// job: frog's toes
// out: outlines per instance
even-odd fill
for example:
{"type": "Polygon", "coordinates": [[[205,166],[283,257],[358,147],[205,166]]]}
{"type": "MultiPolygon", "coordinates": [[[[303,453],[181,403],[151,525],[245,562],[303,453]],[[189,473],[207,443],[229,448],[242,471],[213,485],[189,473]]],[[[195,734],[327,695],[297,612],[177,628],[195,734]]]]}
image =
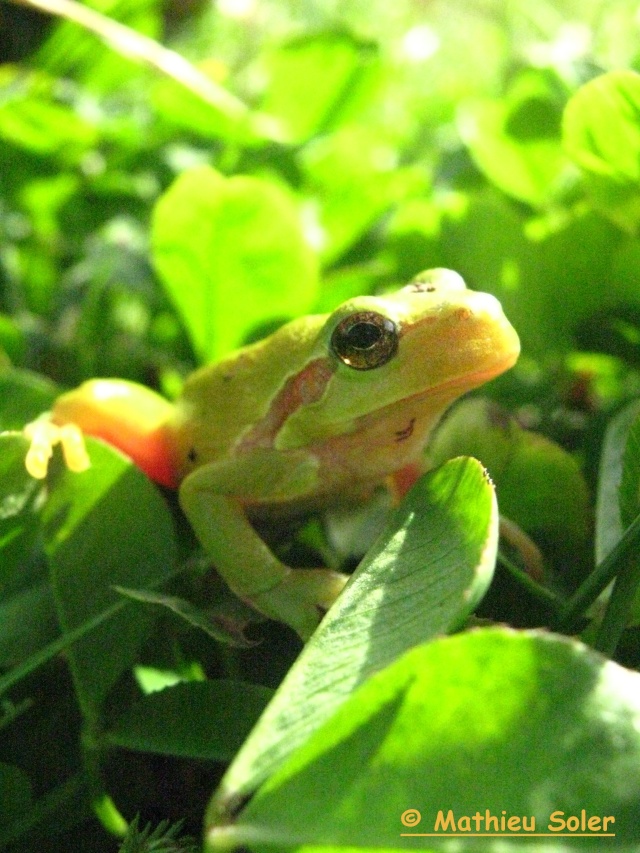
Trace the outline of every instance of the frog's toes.
{"type": "Polygon", "coordinates": [[[249,603],[265,615],[288,624],[305,640],[309,638],[326,612],[339,595],[348,579],[346,575],[326,569],[294,569],[275,587],[266,592],[256,594],[247,599],[249,603]]]}
{"type": "Polygon", "coordinates": [[[86,448],[83,432],[76,424],[68,423],[60,428],[60,440],[66,465],[72,472],[77,473],[87,470],[90,466],[90,460],[86,448]]]}
{"type": "Polygon", "coordinates": [[[67,424],[60,426],[52,422],[46,415],[26,425],[23,431],[26,438],[31,442],[25,458],[25,465],[30,475],[37,479],[43,479],[47,473],[49,461],[57,444],[61,444],[66,465],[71,471],[78,472],[88,469],[90,463],[86,449],[82,432],[75,424],[67,424]]]}

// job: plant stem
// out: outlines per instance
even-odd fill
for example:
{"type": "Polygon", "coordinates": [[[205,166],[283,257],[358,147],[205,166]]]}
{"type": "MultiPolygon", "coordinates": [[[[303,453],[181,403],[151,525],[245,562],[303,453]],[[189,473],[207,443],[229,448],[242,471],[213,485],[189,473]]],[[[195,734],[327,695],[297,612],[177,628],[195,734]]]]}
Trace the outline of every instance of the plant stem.
{"type": "Polygon", "coordinates": [[[146,64],[177,82],[215,108],[232,122],[239,122],[248,115],[248,108],[244,103],[204,74],[184,57],[131,28],[73,0],[10,0],[15,4],[37,9],[73,22],[96,35],[119,53],[146,64]]]}
{"type": "Polygon", "coordinates": [[[560,632],[570,632],[574,627],[576,618],[584,613],[587,609],[620,571],[620,566],[624,564],[633,548],[637,547],[640,542],[640,515],[638,515],[627,529],[615,547],[587,578],[574,594],[569,599],[561,610],[556,621],[552,626],[553,630],[560,632]]]}

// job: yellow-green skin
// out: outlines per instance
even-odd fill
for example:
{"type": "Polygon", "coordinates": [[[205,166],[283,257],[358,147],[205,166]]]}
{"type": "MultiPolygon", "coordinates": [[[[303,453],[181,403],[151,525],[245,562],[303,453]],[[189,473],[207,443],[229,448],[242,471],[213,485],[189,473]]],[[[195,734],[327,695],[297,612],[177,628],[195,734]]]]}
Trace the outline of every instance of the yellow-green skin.
{"type": "Polygon", "coordinates": [[[493,296],[468,290],[459,275],[446,269],[423,272],[408,286],[385,297],[359,297],[348,301],[331,314],[307,317],[288,323],[271,336],[197,372],[187,379],[180,399],[173,406],[150,390],[121,380],[93,380],[59,398],[49,420],[58,425],[75,423],[85,432],[102,437],[124,450],[151,476],[166,485],[178,487],[181,506],[209,557],[233,591],[262,613],[290,625],[306,639],[345,584],[345,576],[328,570],[293,570],[279,561],[255,532],[246,514],[254,511],[299,512],[302,508],[363,497],[392,475],[398,484],[414,479],[430,432],[442,413],[459,396],[510,368],[519,356],[519,339],[493,296]],[[334,331],[342,321],[369,316],[368,311],[390,323],[395,351],[378,366],[360,370],[343,361],[336,349],[334,331]]]}

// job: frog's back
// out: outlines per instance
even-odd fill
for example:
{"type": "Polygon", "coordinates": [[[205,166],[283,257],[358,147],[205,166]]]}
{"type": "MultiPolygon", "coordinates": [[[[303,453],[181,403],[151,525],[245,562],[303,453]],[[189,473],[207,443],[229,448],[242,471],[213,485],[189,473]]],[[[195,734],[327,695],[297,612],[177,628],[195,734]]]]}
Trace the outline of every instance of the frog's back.
{"type": "Polygon", "coordinates": [[[181,396],[177,401],[173,427],[178,458],[178,466],[183,476],[194,468],[231,454],[246,432],[268,416],[272,402],[288,378],[298,373],[307,360],[316,343],[318,334],[326,318],[323,314],[291,321],[268,337],[233,353],[216,363],[202,367],[187,378],[181,396]]]}

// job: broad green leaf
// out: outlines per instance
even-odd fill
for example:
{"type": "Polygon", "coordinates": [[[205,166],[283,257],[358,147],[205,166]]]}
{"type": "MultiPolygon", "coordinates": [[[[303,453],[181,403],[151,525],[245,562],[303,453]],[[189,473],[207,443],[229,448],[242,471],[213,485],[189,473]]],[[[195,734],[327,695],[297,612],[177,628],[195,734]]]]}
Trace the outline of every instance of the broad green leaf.
{"type": "Polygon", "coordinates": [[[266,57],[265,97],[260,108],[280,123],[282,137],[291,143],[299,143],[318,133],[327,131],[346,118],[371,97],[379,77],[378,51],[375,43],[360,41],[345,31],[329,31],[315,34],[305,34],[282,45],[266,57]]]}
{"type": "Polygon", "coordinates": [[[441,227],[442,211],[432,200],[423,198],[410,199],[398,206],[388,222],[386,238],[387,252],[393,255],[396,266],[398,280],[410,281],[416,274],[417,270],[447,265],[441,257],[441,227]]]}
{"type": "Polygon", "coordinates": [[[268,688],[236,681],[214,681],[182,683],[150,694],[135,704],[111,727],[106,736],[109,744],[123,748],[170,755],[228,762],[232,759],[273,694],[268,688]]]}
{"type": "MultiPolygon", "coordinates": [[[[640,405],[637,401],[625,407],[611,422],[606,433],[602,459],[598,500],[598,520],[603,529],[600,535],[604,537],[610,551],[618,544],[640,513],[640,405]],[[607,507],[603,505],[608,499],[614,507],[607,507]]],[[[613,587],[598,640],[598,648],[612,652],[623,630],[630,621],[637,622],[640,617],[640,564],[637,553],[633,552],[619,565],[616,581],[613,587]]]]}
{"type": "MultiPolygon", "coordinates": [[[[88,440],[92,468],[79,475],[65,470],[55,475],[49,499],[44,509],[45,548],[50,562],[59,620],[64,631],[71,630],[113,605],[119,599],[113,585],[143,586],[159,581],[173,570],[176,553],[176,544],[170,512],[156,487],[126,458],[100,442],[88,440]]],[[[74,645],[69,652],[69,659],[80,703],[86,716],[93,719],[108,690],[134,659],[139,645],[149,630],[149,616],[137,608],[126,608],[74,645]]]]}
{"type": "MultiPolygon", "coordinates": [[[[31,655],[36,654],[59,634],[51,586],[48,582],[31,583],[24,588],[9,593],[5,588],[0,604],[0,667],[7,669],[18,661],[24,662],[31,655]]],[[[1,552],[0,559],[4,568],[5,560],[5,553],[1,552]]]]}
{"type": "Polygon", "coordinates": [[[0,372],[0,430],[20,430],[31,420],[36,418],[48,409],[60,392],[60,389],[44,377],[28,371],[11,369],[0,372]]]}
{"type": "Polygon", "coordinates": [[[24,332],[9,314],[0,313],[0,370],[6,362],[7,366],[12,362],[19,363],[24,359],[26,351],[26,341],[24,332]]]}
{"type": "Polygon", "coordinates": [[[580,210],[560,220],[550,217],[528,222],[502,199],[492,194],[471,196],[467,204],[442,217],[441,256],[445,265],[459,271],[473,289],[489,291],[499,298],[507,315],[520,335],[524,352],[542,360],[548,359],[551,354],[564,354],[575,346],[575,331],[585,322],[602,310],[625,301],[638,304],[639,290],[636,282],[622,270],[614,272],[619,253],[628,242],[618,228],[591,210],[580,210]]]}
{"type": "Polygon", "coordinates": [[[581,169],[596,207],[624,230],[635,233],[640,223],[640,76],[631,70],[616,70],[600,76],[581,87],[572,97],[566,107],[563,123],[563,142],[568,154],[581,169]]]}
{"type": "Polygon", "coordinates": [[[307,210],[310,220],[315,223],[316,243],[319,247],[324,265],[330,266],[400,201],[423,190],[427,181],[423,170],[398,166],[398,151],[383,138],[366,127],[347,125],[336,132],[319,138],[305,147],[300,154],[301,166],[305,179],[305,192],[308,197],[307,210]]]}
{"type": "MultiPolygon", "coordinates": [[[[163,78],[154,81],[150,91],[151,100],[158,113],[175,133],[176,129],[200,136],[207,140],[231,140],[237,144],[252,145],[261,143],[275,133],[277,128],[251,114],[244,116],[215,106],[192,92],[187,90],[175,80],[163,78]]],[[[206,67],[200,67],[199,71],[208,76],[206,67]]]]}
{"type": "Polygon", "coordinates": [[[566,163],[559,139],[545,134],[535,135],[534,125],[531,121],[532,135],[527,137],[515,134],[509,124],[515,121],[505,100],[491,100],[487,99],[463,106],[460,112],[458,124],[462,138],[479,168],[491,182],[508,195],[535,207],[543,205],[547,201],[559,180],[566,163]]]}
{"type": "MultiPolygon", "coordinates": [[[[552,814],[613,816],[616,848],[638,850],[640,831],[640,676],[600,657],[576,641],[556,636],[491,628],[442,639],[414,648],[355,692],[335,715],[264,785],[231,824],[216,827],[212,808],[207,823],[208,851],[245,845],[253,850],[282,850],[306,844],[413,849],[424,841],[403,833],[436,831],[438,814],[472,818],[465,825],[474,831],[473,815],[487,815],[526,816],[535,822],[536,832],[548,833],[552,814]]],[[[524,850],[522,838],[483,838],[481,850],[524,850]]],[[[425,841],[435,850],[457,850],[464,841],[434,837],[425,841]]],[[[581,842],[552,833],[554,850],[575,851],[581,842]]],[[[600,849],[614,842],[603,838],[600,849]]]]}
{"type": "Polygon", "coordinates": [[[306,240],[296,206],[289,195],[274,183],[255,177],[226,178],[209,167],[197,167],[182,174],[159,200],[154,210],[152,231],[153,259],[166,289],[186,327],[196,352],[201,359],[217,357],[240,344],[247,333],[259,324],[308,311],[314,300],[317,288],[317,261],[306,240]]]}
{"type": "Polygon", "coordinates": [[[72,829],[77,833],[79,823],[89,816],[89,784],[84,774],[79,773],[31,802],[25,810],[15,816],[15,820],[5,827],[0,819],[0,847],[22,852],[33,849],[34,838],[51,837],[68,829],[72,829]]]}
{"type": "Polygon", "coordinates": [[[400,656],[409,647],[460,625],[482,597],[492,577],[497,545],[497,513],[494,491],[480,464],[474,459],[457,459],[421,479],[394,513],[379,538],[286,677],[276,695],[224,779],[218,797],[223,811],[227,800],[252,791],[331,716],[359,684],[400,656]]]}

